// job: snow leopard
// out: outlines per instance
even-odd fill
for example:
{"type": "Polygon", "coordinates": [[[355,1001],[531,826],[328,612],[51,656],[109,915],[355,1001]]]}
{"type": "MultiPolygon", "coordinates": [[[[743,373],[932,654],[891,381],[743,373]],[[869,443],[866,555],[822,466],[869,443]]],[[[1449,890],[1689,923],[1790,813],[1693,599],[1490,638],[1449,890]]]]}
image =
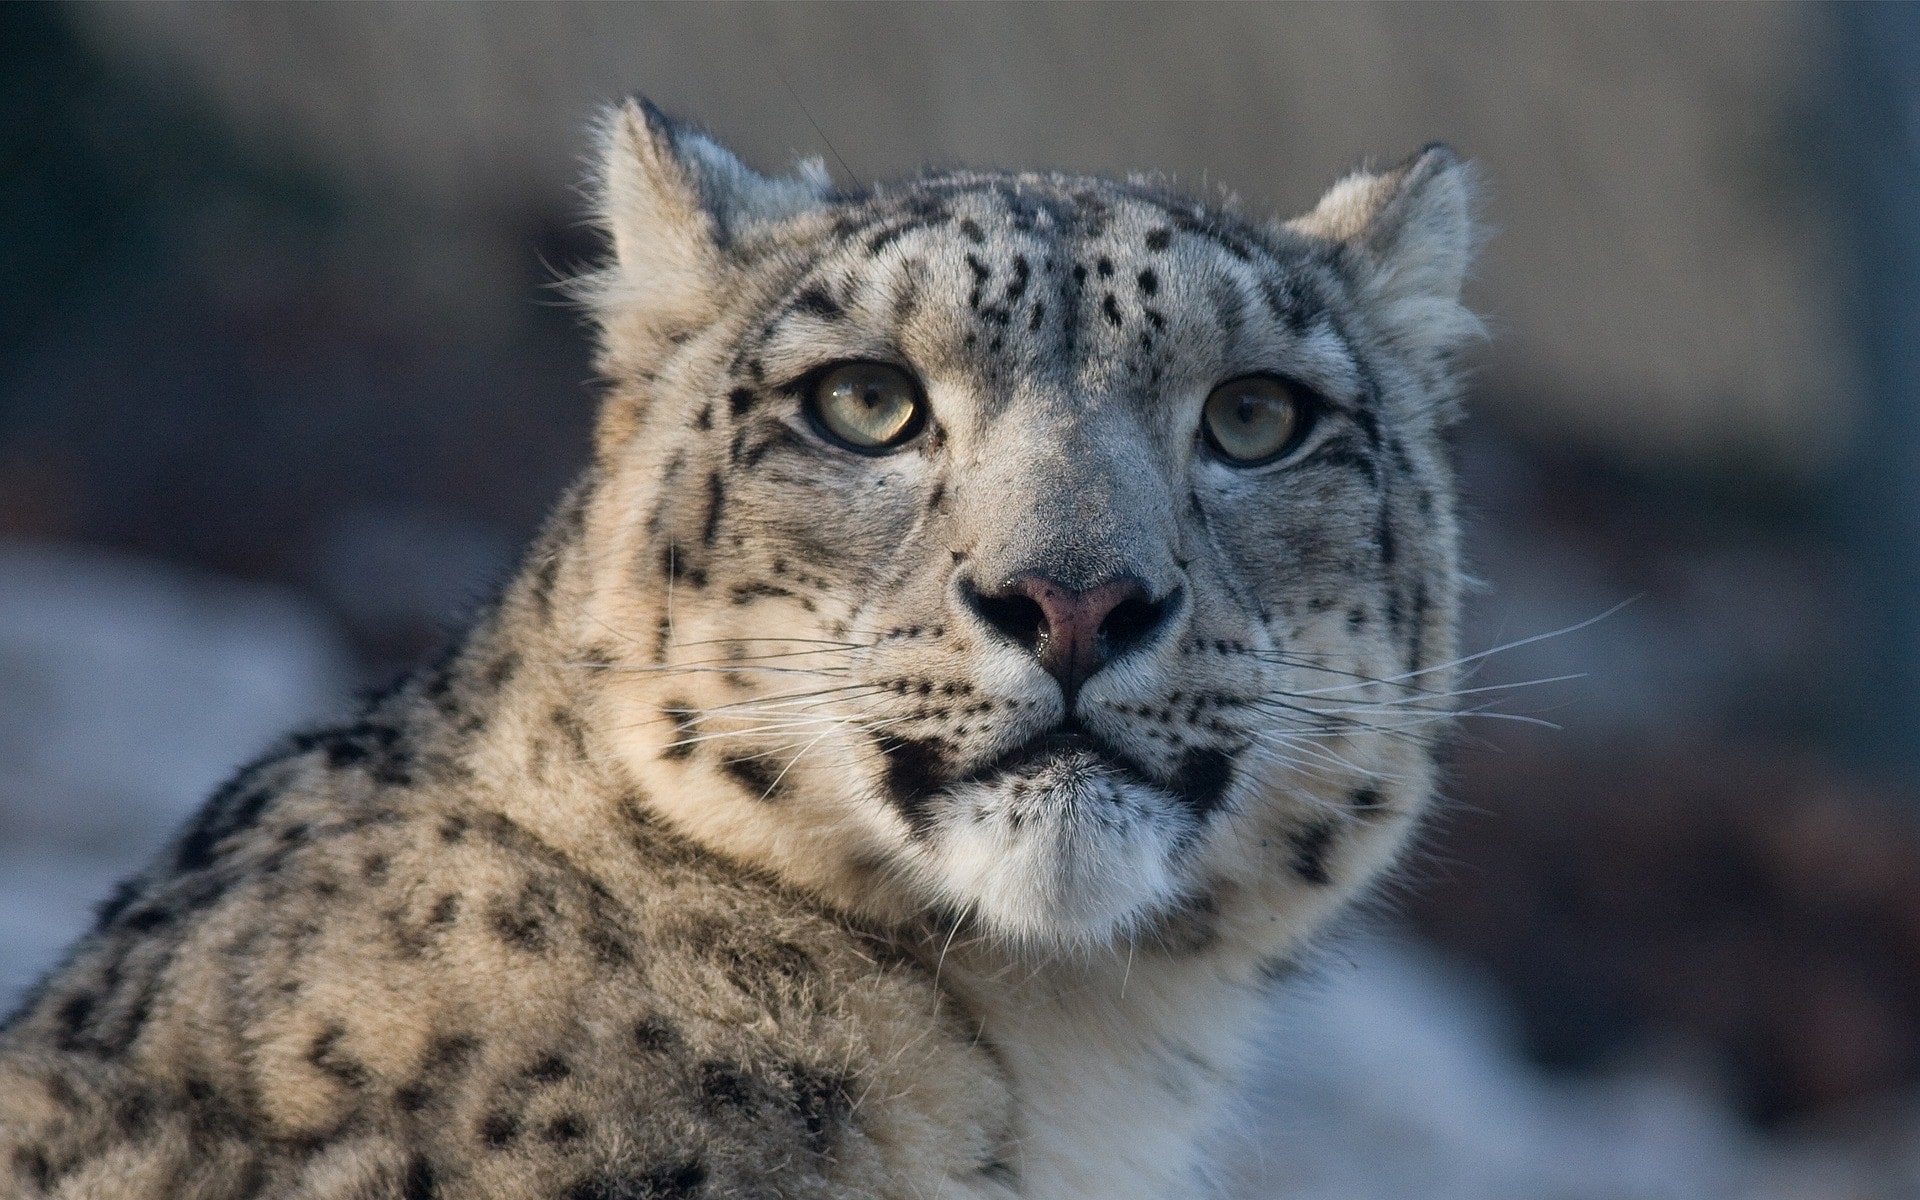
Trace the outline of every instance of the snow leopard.
{"type": "Polygon", "coordinates": [[[951,170],[839,190],[817,161],[773,177],[640,100],[605,118],[593,195],[611,252],[576,288],[596,327],[602,400],[589,461],[510,580],[448,653],[336,722],[290,735],[219,789],[150,866],[100,905],[96,924],[0,1032],[0,1192],[33,1199],[626,1200],[666,1197],[1163,1197],[1202,1194],[1272,994],[1331,919],[1388,873],[1435,790],[1437,736],[1448,726],[1461,576],[1446,430],[1460,405],[1459,356],[1479,328],[1460,296],[1474,241],[1469,167],[1443,146],[1344,177],[1303,217],[1257,220],[1153,178],[951,170]]]}

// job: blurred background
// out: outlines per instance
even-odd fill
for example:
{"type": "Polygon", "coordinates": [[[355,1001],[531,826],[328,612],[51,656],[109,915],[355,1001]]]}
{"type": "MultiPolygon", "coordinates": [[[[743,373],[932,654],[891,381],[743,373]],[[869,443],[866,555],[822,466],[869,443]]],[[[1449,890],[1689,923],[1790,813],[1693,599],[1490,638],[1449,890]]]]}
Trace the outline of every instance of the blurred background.
{"type": "Polygon", "coordinates": [[[579,198],[585,123],[605,101],[638,89],[771,171],[817,153],[844,185],[950,164],[1158,171],[1255,214],[1300,212],[1346,168],[1445,139],[1482,166],[1490,242],[1471,294],[1491,325],[1457,443],[1472,520],[1472,650],[1603,620],[1485,658],[1477,683],[1581,677],[1506,695],[1499,710],[1556,724],[1471,719],[1452,758],[1448,803],[1406,876],[1282,1008],[1256,1104],[1223,1159],[1234,1195],[1325,1198],[1917,1197],[1920,1189],[1920,352],[1920,9],[1749,4],[1656,5],[0,5],[0,1007],[51,964],[113,880],[135,868],[220,777],[282,729],[417,660],[495,585],[585,453],[594,398],[584,328],[551,285],[601,252],[579,198]]]}

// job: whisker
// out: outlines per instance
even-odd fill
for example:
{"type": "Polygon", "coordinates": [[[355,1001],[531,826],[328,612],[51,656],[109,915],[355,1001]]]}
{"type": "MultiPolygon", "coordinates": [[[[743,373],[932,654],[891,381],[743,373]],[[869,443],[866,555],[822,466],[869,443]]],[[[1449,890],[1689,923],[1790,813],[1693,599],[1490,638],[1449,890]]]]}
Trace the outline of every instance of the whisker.
{"type": "MultiPolygon", "coordinates": [[[[1634,596],[1620,602],[1601,613],[1566,627],[1529,636],[1436,665],[1375,681],[1379,683],[1397,683],[1480,661],[1495,655],[1554,638],[1572,634],[1609,618],[1637,601],[1640,597],[1634,596]]],[[[1350,684],[1336,688],[1322,689],[1323,692],[1347,690],[1364,684],[1350,684]]]]}

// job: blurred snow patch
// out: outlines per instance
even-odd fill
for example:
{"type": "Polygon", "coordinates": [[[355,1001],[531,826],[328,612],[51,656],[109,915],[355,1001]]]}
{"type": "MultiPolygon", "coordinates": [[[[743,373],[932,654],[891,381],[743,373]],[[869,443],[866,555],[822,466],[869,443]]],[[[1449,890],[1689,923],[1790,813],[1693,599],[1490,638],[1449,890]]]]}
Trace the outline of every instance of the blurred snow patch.
{"type": "Polygon", "coordinates": [[[1498,1003],[1458,968],[1417,945],[1379,938],[1361,940],[1287,994],[1274,1014],[1273,1055],[1254,1080],[1253,1101],[1220,1158],[1233,1164],[1222,1183],[1236,1200],[1800,1200],[1893,1200],[1920,1196],[1920,1137],[1912,1120],[1885,1122],[1878,1139],[1848,1129],[1833,1137],[1763,1138],[1740,1120],[1709,1080],[1680,1061],[1651,1062],[1608,1076],[1548,1077],[1523,1061],[1498,1003]]]}
{"type": "Polygon", "coordinates": [[[93,550],[0,540],[0,1009],[4,1009],[89,922],[91,908],[117,879],[133,873],[226,776],[284,731],[339,704],[347,691],[347,652],[324,616],[285,591],[189,575],[167,567],[93,550]]]}

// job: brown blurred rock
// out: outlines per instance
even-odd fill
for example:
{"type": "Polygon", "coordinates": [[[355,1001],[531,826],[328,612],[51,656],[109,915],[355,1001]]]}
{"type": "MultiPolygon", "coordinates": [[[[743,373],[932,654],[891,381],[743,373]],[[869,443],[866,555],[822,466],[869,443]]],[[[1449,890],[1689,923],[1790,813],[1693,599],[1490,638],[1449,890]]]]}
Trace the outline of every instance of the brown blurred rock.
{"type": "Polygon", "coordinates": [[[1831,1111],[1920,1082],[1920,827],[1910,800],[1792,754],[1707,740],[1570,755],[1542,739],[1459,756],[1454,792],[1462,801],[1437,826],[1428,843],[1445,868],[1411,903],[1416,923],[1438,941],[1493,971],[1517,998],[1532,1053],[1549,1064],[1592,1066],[1641,1043],[1679,1033],[1711,1046],[1754,1117],[1770,1121],[1831,1111]]]}

